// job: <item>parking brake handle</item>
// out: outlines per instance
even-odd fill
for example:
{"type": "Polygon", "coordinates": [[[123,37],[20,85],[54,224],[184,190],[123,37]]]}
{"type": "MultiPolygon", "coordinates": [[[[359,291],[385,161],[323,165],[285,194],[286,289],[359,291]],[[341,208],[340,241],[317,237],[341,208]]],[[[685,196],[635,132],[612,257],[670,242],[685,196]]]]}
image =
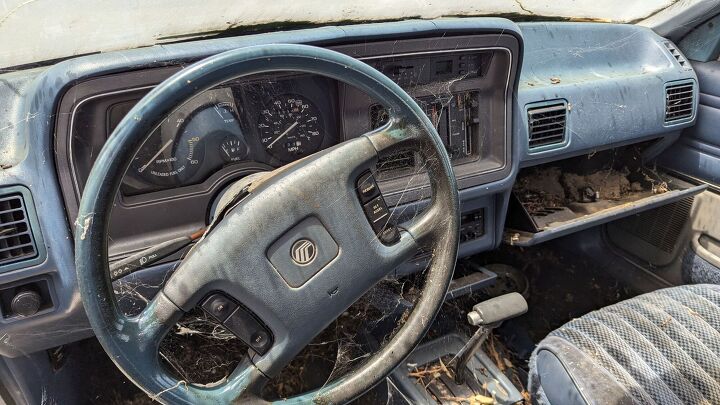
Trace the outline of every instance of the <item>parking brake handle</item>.
{"type": "Polygon", "coordinates": [[[523,296],[517,292],[513,292],[484,301],[473,306],[473,310],[469,312],[467,316],[468,322],[473,326],[478,326],[478,329],[463,347],[461,348],[453,359],[455,364],[452,365],[454,369],[455,381],[458,385],[464,384],[465,374],[468,362],[482,345],[493,329],[498,326],[502,321],[519,316],[527,312],[528,308],[527,302],[523,296]]]}

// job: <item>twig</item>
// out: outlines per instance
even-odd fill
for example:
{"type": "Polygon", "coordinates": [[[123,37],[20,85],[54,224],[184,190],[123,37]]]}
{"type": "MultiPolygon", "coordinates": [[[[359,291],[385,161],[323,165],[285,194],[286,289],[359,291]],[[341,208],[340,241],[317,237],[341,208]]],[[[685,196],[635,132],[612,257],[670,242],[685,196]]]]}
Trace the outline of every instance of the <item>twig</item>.
{"type": "Polygon", "coordinates": [[[494,335],[490,335],[489,344],[490,355],[492,356],[498,368],[501,372],[505,371],[506,367],[500,355],[496,349],[495,346],[495,339],[494,335]]]}
{"type": "Polygon", "coordinates": [[[181,385],[184,385],[186,390],[187,390],[187,383],[185,380],[181,380],[173,386],[165,389],[154,395],[148,397],[152,400],[155,401],[163,394],[177,388],[181,385]]]}
{"type": "Polygon", "coordinates": [[[474,396],[464,397],[443,397],[439,399],[450,401],[453,401],[461,403],[468,403],[471,405],[488,405],[497,404],[494,398],[484,396],[479,394],[474,396]]]}

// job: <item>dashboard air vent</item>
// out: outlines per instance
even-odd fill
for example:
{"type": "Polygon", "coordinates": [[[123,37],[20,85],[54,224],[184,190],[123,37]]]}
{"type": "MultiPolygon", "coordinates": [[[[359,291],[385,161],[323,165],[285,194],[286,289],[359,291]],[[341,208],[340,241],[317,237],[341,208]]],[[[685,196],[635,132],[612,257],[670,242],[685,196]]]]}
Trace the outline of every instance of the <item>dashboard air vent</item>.
{"type": "Polygon", "coordinates": [[[32,232],[30,221],[22,193],[9,193],[7,194],[0,194],[0,266],[24,260],[31,259],[38,256],[38,250],[32,232]]]}
{"type": "Polygon", "coordinates": [[[688,62],[685,58],[675,46],[675,45],[670,42],[665,42],[664,44],[673,57],[677,60],[681,67],[685,68],[689,68],[690,67],[688,62]]]}
{"type": "Polygon", "coordinates": [[[566,120],[567,108],[565,102],[559,101],[528,108],[528,123],[529,145],[531,149],[545,146],[561,144],[565,142],[566,138],[566,120]]]}
{"type": "Polygon", "coordinates": [[[672,123],[681,120],[691,118],[693,114],[694,98],[694,83],[690,81],[674,84],[667,84],[665,90],[666,94],[665,107],[665,124],[672,123]]]}

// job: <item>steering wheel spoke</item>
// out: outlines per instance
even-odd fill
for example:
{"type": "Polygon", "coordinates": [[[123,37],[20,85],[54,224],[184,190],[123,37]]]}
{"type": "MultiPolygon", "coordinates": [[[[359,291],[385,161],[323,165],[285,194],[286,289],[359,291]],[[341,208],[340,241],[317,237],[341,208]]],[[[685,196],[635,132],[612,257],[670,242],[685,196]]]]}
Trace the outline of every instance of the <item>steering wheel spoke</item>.
{"type": "Polygon", "coordinates": [[[407,119],[398,117],[395,113],[391,113],[387,123],[373,131],[363,135],[368,138],[374,146],[379,155],[387,155],[405,149],[414,149],[416,145],[422,141],[421,130],[417,125],[411,125],[407,119]]]}
{"type": "Polygon", "coordinates": [[[140,352],[144,352],[151,356],[156,354],[162,340],[181,318],[184,312],[165,296],[165,294],[161,291],[152,299],[139,315],[131,319],[131,323],[135,331],[137,338],[134,343],[140,352]]]}
{"type": "Polygon", "coordinates": [[[242,361],[228,377],[211,385],[197,385],[170,375],[161,363],[159,349],[162,340],[173,328],[185,312],[171,301],[160,291],[140,314],[127,320],[115,343],[125,345],[125,351],[129,358],[133,358],[133,367],[149,372],[152,382],[144,387],[149,396],[153,399],[171,403],[183,402],[192,397],[192,403],[206,403],[223,397],[228,404],[241,395],[249,399],[255,396],[266,379],[249,359],[242,361]],[[126,338],[130,336],[136,337],[131,340],[126,338]]]}
{"type": "Polygon", "coordinates": [[[420,248],[425,247],[432,242],[437,237],[438,231],[438,221],[443,221],[443,208],[438,204],[431,204],[425,208],[421,214],[399,225],[409,233],[418,245],[420,248]]]}

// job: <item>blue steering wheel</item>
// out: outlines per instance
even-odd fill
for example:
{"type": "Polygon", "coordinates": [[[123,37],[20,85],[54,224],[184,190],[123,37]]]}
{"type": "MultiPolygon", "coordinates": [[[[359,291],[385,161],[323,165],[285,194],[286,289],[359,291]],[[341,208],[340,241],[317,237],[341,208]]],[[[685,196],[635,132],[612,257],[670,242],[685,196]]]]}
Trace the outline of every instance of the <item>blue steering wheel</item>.
{"type": "Polygon", "coordinates": [[[126,376],[153,398],[168,404],[221,404],[250,401],[264,402],[258,395],[265,383],[293,359],[310,341],[361,296],[422,247],[433,252],[421,295],[407,320],[387,344],[356,369],[319,389],[284,401],[295,403],[342,403],[357,397],[379,383],[411,352],[425,334],[443,302],[457,259],[459,220],[458,191],[450,160],[437,132],[416,102],[394,82],[368,65],[338,52],[311,46],[277,44],[236,49],[204,59],[178,72],[147,94],[118,125],[99,154],[84,189],[75,230],[75,260],[80,293],[89,321],[104,350],[126,376]],[[176,269],[162,289],[137,317],[125,317],[115,302],[108,269],[108,232],[113,202],[129,164],[145,140],[171,112],[197,94],[230,80],[255,74],[281,71],[300,72],[329,77],[356,87],[389,108],[390,121],[382,128],[339,144],[281,168],[242,188],[243,198],[230,205],[176,269]],[[163,369],[157,352],[162,339],[184,313],[218,293],[237,303],[269,332],[262,350],[253,351],[227,378],[217,384],[201,386],[178,380],[163,369]],[[399,236],[391,240],[381,240],[368,222],[356,189],[358,178],[372,169],[380,156],[401,150],[413,150],[423,158],[433,194],[429,205],[422,214],[400,227],[399,236]],[[310,232],[308,222],[322,235],[328,235],[333,242],[317,243],[317,257],[335,242],[336,254],[320,263],[322,268],[295,283],[287,281],[296,276],[271,263],[268,251],[293,232],[310,232]]]}

